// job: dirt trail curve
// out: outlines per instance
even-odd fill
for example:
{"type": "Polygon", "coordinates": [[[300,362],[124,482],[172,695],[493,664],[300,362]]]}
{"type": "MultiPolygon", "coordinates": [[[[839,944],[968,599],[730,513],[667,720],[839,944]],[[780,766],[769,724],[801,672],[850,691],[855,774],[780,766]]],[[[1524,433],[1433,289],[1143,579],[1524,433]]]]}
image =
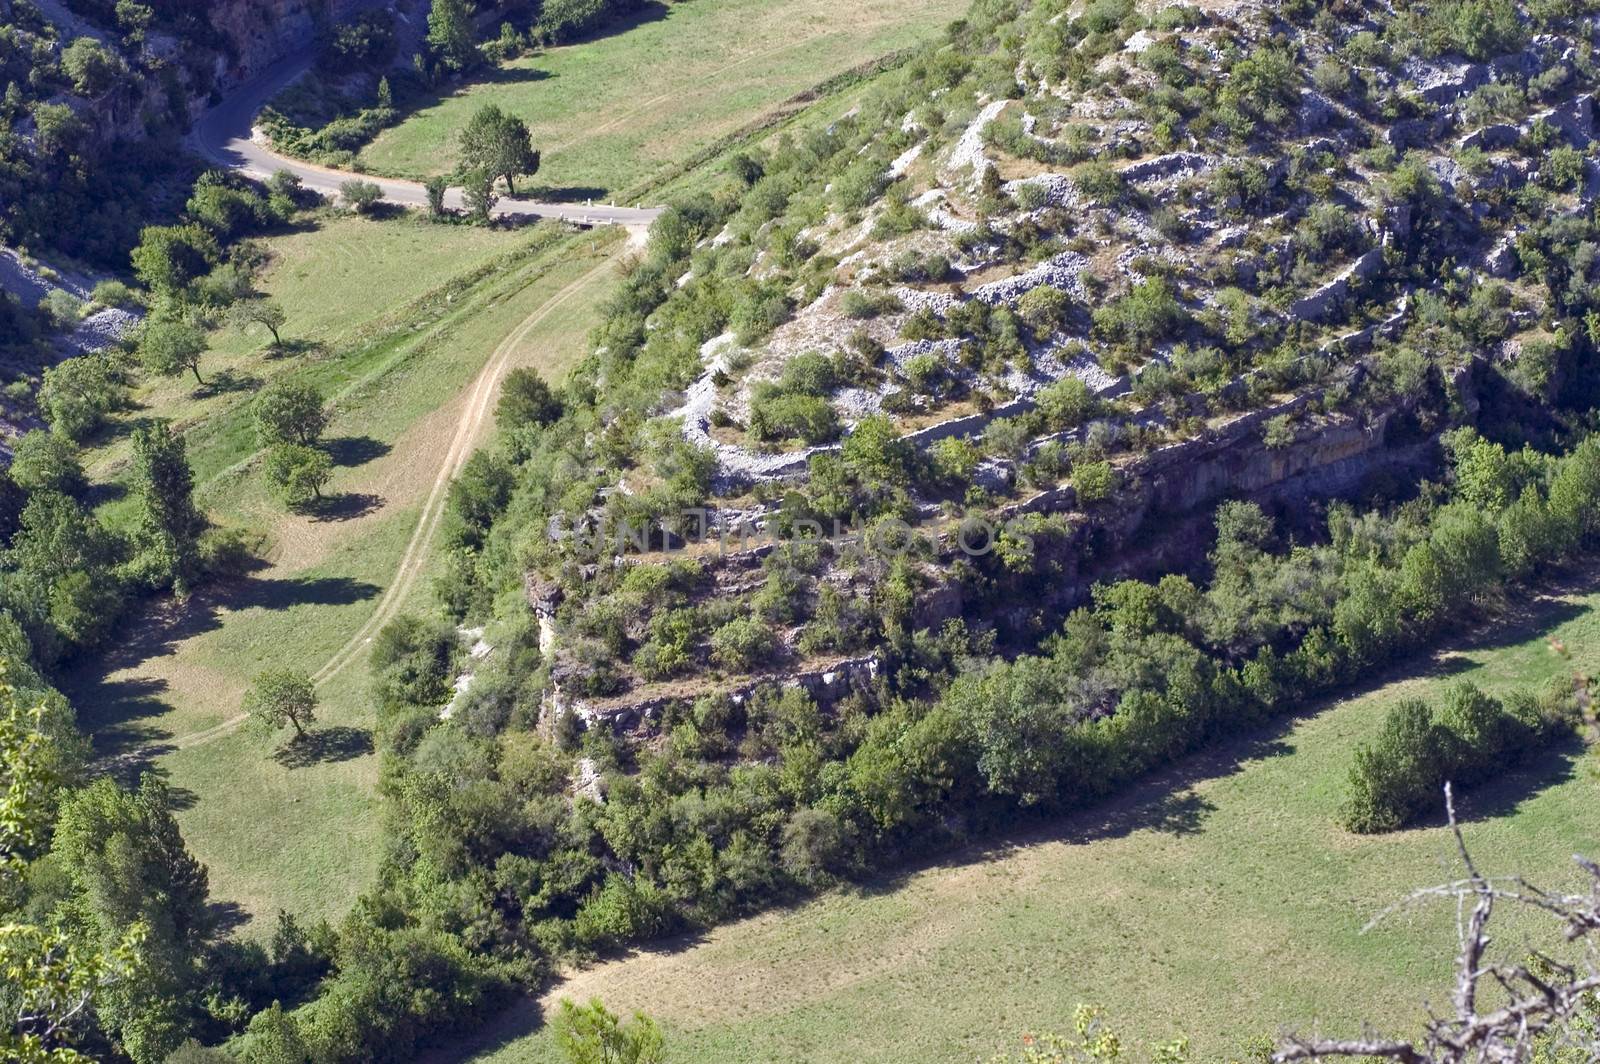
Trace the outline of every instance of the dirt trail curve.
{"type": "MultiPolygon", "coordinates": [[[[503,339],[467,390],[466,406],[449,444],[394,577],[364,624],[311,676],[315,686],[321,687],[357,660],[375,633],[396,614],[414,589],[427,561],[427,550],[443,518],[448,485],[470,457],[490,419],[499,383],[520,343],[550,315],[599,274],[614,267],[615,256],[611,256],[564,287],[537,308],[503,339]]],[[[196,747],[233,732],[249,718],[243,712],[203,730],[176,737],[161,743],[168,751],[196,747]]],[[[143,755],[137,752],[122,756],[129,759],[143,755]]]]}
{"type": "MultiPolygon", "coordinates": [[[[283,169],[297,175],[306,187],[326,196],[336,196],[342,183],[357,178],[378,185],[386,202],[413,207],[427,206],[427,195],[421,184],[336,170],[280,155],[253,137],[254,119],[266,102],[309,70],[312,59],[308,48],[279,61],[242,84],[196,122],[187,140],[194,151],[208,161],[262,180],[283,169]]],[[[619,225],[635,229],[647,228],[664,208],[535,202],[530,200],[501,199],[492,211],[498,217],[540,217],[558,219],[581,225],[619,225]]],[[[462,201],[459,189],[451,189],[445,198],[448,206],[459,207],[462,201]]]]}

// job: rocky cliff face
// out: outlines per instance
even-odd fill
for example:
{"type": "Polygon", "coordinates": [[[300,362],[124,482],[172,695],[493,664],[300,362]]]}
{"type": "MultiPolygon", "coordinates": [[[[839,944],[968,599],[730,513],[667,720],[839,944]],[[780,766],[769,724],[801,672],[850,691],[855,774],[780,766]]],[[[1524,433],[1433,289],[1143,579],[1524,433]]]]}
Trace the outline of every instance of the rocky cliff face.
{"type": "Polygon", "coordinates": [[[319,25],[346,20],[363,8],[406,6],[401,4],[378,4],[368,0],[222,0],[212,6],[208,17],[212,25],[227,41],[227,55],[218,71],[219,81],[224,85],[248,78],[297,49],[309,46],[319,25]]]}
{"type": "Polygon", "coordinates": [[[144,136],[150,129],[174,120],[182,124],[213,102],[216,95],[257,75],[276,62],[313,46],[318,26],[347,19],[362,8],[376,6],[372,0],[220,0],[208,7],[207,18],[217,37],[208,46],[154,32],[137,55],[128,57],[131,65],[141,70],[140,75],[98,99],[75,102],[102,144],[144,136]]]}

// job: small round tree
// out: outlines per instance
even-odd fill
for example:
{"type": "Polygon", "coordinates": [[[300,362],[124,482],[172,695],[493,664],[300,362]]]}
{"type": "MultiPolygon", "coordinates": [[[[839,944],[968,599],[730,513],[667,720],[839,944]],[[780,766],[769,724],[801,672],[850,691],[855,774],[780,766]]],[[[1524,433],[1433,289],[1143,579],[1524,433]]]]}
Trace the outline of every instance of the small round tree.
{"type": "Polygon", "coordinates": [[[230,311],[231,322],[242,332],[254,325],[261,325],[272,335],[272,346],[276,348],[282,345],[280,330],[287,322],[287,312],[277,303],[267,299],[244,299],[234,304],[230,311]]]}
{"type": "Polygon", "coordinates": [[[265,387],[253,401],[252,408],[259,436],[264,445],[293,444],[308,446],[316,443],[327,424],[328,417],[321,394],[312,384],[292,379],[280,379],[265,387]]]}
{"type": "Polygon", "coordinates": [[[291,507],[303,506],[315,499],[322,498],[322,489],[332,477],[332,462],[328,453],[318,448],[297,444],[284,443],[274,446],[268,454],[265,471],[268,482],[283,501],[291,507]]]}
{"type": "Polygon", "coordinates": [[[173,321],[154,322],[147,326],[139,343],[138,351],[140,362],[147,371],[163,376],[179,376],[186,369],[192,372],[197,384],[205,384],[197,368],[207,347],[205,334],[199,329],[186,323],[173,321]]]}
{"type": "Polygon", "coordinates": [[[314,723],[317,698],[314,686],[309,676],[303,672],[289,669],[271,669],[257,674],[243,700],[243,707],[253,720],[268,729],[276,731],[287,725],[294,727],[297,739],[305,736],[307,727],[314,723]]]}

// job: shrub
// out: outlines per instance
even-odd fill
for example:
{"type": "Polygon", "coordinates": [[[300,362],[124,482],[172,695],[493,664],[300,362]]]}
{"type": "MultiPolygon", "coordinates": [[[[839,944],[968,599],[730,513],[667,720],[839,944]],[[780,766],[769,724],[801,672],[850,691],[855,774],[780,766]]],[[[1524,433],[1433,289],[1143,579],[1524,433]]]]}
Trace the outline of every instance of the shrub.
{"type": "Polygon", "coordinates": [[[1063,431],[1078,426],[1098,413],[1100,404],[1084,381],[1074,376],[1068,376],[1041,389],[1037,397],[1038,409],[1050,431],[1063,431]]]}
{"type": "Polygon", "coordinates": [[[814,352],[807,352],[793,357],[785,364],[778,383],[779,390],[788,394],[820,396],[832,390],[837,385],[837,371],[833,361],[822,355],[814,352]]]}
{"type": "Polygon", "coordinates": [[[732,672],[747,672],[763,662],[771,659],[776,651],[776,640],[770,629],[754,618],[740,617],[728,622],[713,633],[711,643],[713,656],[719,665],[732,672]]]}
{"type": "Polygon", "coordinates": [[[946,367],[943,359],[934,353],[923,353],[914,356],[907,360],[904,366],[904,374],[910,388],[919,395],[930,395],[935,393],[946,377],[946,367]]]}
{"type": "Polygon", "coordinates": [[[1082,164],[1072,170],[1070,176],[1081,193],[1090,200],[1100,204],[1110,206],[1120,202],[1125,192],[1125,186],[1122,178],[1108,163],[1095,161],[1082,164]]]}
{"type": "Polygon", "coordinates": [[[1287,414],[1281,414],[1267,420],[1263,429],[1263,439],[1267,448],[1275,450],[1285,447],[1293,443],[1295,438],[1295,432],[1292,418],[1287,414]]]}
{"type": "Polygon", "coordinates": [[[136,301],[132,290],[123,282],[116,280],[103,280],[95,285],[90,297],[94,303],[104,307],[132,307],[136,301]]]}
{"type": "Polygon", "coordinates": [[[379,186],[371,182],[352,179],[341,184],[340,189],[340,196],[344,203],[360,214],[370,213],[382,199],[383,193],[379,186]]]}
{"type": "Polygon", "coordinates": [[[827,399],[820,396],[774,392],[757,398],[752,402],[748,428],[756,439],[768,442],[797,438],[808,444],[825,443],[838,437],[840,429],[837,413],[827,399]]]}
{"type": "Polygon", "coordinates": [[[444,702],[449,692],[453,658],[457,645],[455,633],[447,622],[403,614],[383,627],[374,638],[369,663],[380,704],[390,707],[405,705],[436,707],[444,702]]]}
{"type": "Polygon", "coordinates": [[[1152,344],[1171,335],[1182,325],[1187,316],[1167,281],[1161,277],[1144,280],[1118,300],[1095,311],[1093,317],[1096,330],[1108,336],[1130,344],[1152,344]]]}
{"type": "Polygon", "coordinates": [[[1406,699],[1391,709],[1375,742],[1358,747],[1350,776],[1351,793],[1340,815],[1346,828],[1363,834],[1394,830],[1439,800],[1436,788],[1444,776],[1444,737],[1427,704],[1419,699],[1406,699]]]}
{"type": "Polygon", "coordinates": [[[784,826],[781,847],[781,860],[785,871],[803,884],[814,886],[824,883],[843,870],[849,854],[848,836],[837,817],[823,810],[807,808],[795,811],[784,826]]]}
{"type": "Polygon", "coordinates": [[[518,367],[511,370],[504,379],[495,413],[497,425],[503,430],[529,424],[542,426],[550,424],[560,417],[562,410],[561,402],[553,393],[541,375],[535,370],[525,367],[518,367]]]}
{"type": "Polygon", "coordinates": [[[51,289],[39,305],[39,311],[46,324],[51,328],[62,331],[66,331],[74,327],[83,315],[84,303],[65,289],[51,289]]]}
{"type": "Polygon", "coordinates": [[[99,96],[114,86],[125,69],[116,55],[92,38],[79,36],[61,52],[61,68],[72,81],[76,94],[87,97],[99,96]]]}
{"type": "Polygon", "coordinates": [[[50,432],[35,430],[23,435],[15,442],[10,470],[12,481],[29,493],[52,491],[71,494],[81,491],[87,482],[74,443],[50,432]]]}
{"type": "Polygon", "coordinates": [[[1070,301],[1066,293],[1049,285],[1041,284],[1029,290],[1019,299],[1016,310],[1021,319],[1039,339],[1044,339],[1064,325],[1070,301]]]}
{"type": "Polygon", "coordinates": [[[96,430],[110,412],[123,405],[125,389],[119,376],[107,358],[96,354],[67,359],[43,372],[38,398],[39,408],[54,432],[74,441],[82,441],[96,430]]]}
{"type": "Polygon", "coordinates": [[[579,944],[591,948],[609,946],[634,939],[656,937],[671,929],[674,921],[672,899],[647,881],[637,878],[631,880],[615,874],[608,876],[603,886],[584,902],[574,921],[573,932],[579,944]]]}
{"type": "Polygon", "coordinates": [[[1569,190],[1577,188],[1583,180],[1585,165],[1585,155],[1580,151],[1565,144],[1553,149],[1547,154],[1539,173],[1540,181],[1548,187],[1557,190],[1569,190]]]}
{"type": "Polygon", "coordinates": [[[1109,499],[1115,487],[1116,479],[1115,470],[1107,460],[1083,463],[1074,467],[1072,473],[1072,484],[1081,503],[1089,504],[1109,499]]]}
{"type": "Polygon", "coordinates": [[[840,313],[847,318],[857,320],[875,317],[881,314],[902,309],[903,305],[899,298],[888,292],[876,293],[864,291],[860,289],[849,289],[840,299],[840,313]]]}

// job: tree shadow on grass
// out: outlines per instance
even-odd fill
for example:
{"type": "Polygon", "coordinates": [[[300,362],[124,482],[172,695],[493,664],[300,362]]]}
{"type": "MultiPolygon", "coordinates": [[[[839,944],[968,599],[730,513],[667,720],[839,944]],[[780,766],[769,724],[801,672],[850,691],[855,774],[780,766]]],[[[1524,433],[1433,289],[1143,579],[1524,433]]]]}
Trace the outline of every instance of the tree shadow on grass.
{"type": "MultiPolygon", "coordinates": [[[[163,678],[145,677],[111,680],[103,679],[76,691],[70,677],[59,686],[78,710],[80,728],[92,735],[96,755],[121,762],[134,757],[153,758],[171,749],[164,742],[172,737],[171,732],[146,722],[163,714],[167,708],[159,696],[167,691],[169,685],[163,678]]],[[[138,778],[136,767],[127,773],[128,778],[138,778]]],[[[119,768],[116,774],[121,778],[126,774],[119,768]]]]}
{"type": "MultiPolygon", "coordinates": [[[[1522,761],[1493,778],[1470,787],[1454,787],[1457,821],[1464,824],[1496,819],[1515,814],[1523,803],[1551,788],[1569,781],[1575,777],[1588,749],[1578,735],[1568,735],[1557,742],[1530,752],[1522,761]]],[[[1421,829],[1443,827],[1447,822],[1441,794],[1438,812],[1407,826],[1421,829]]]]}
{"type": "Polygon", "coordinates": [[[464,87],[468,84],[483,84],[506,85],[532,83],[548,80],[555,76],[546,69],[534,67],[522,67],[496,66],[482,76],[473,78],[470,83],[464,83],[464,87]]]}
{"type": "MultiPolygon", "coordinates": [[[[303,605],[340,606],[372,599],[382,590],[377,585],[346,577],[307,577],[275,578],[246,575],[206,586],[182,602],[169,597],[153,601],[121,623],[122,641],[108,645],[81,668],[62,673],[58,686],[78,710],[81,728],[92,737],[97,756],[119,762],[136,759],[146,763],[167,750],[160,745],[173,734],[152,722],[166,714],[169,707],[161,697],[169,688],[165,679],[144,676],[114,677],[117,673],[134,672],[150,660],[175,654],[180,643],[219,628],[224,614],[250,608],[276,611],[303,605]]],[[[257,572],[266,564],[256,560],[254,567],[257,572]]]]}
{"type": "Polygon", "coordinates": [[[589,31],[565,40],[563,44],[570,45],[623,34],[640,26],[668,18],[672,9],[660,0],[648,0],[626,14],[600,23],[589,31]]]}
{"type": "Polygon", "coordinates": [[[1585,613],[1585,606],[1566,600],[1572,596],[1587,595],[1600,589],[1600,566],[1560,573],[1534,589],[1520,591],[1510,605],[1494,616],[1477,625],[1476,629],[1463,637],[1451,640],[1451,650],[1462,652],[1499,649],[1526,642],[1585,613]]]}
{"type": "Polygon", "coordinates": [[[128,492],[127,485],[113,481],[92,483],[81,492],[81,500],[88,509],[93,510],[107,504],[121,499],[127,496],[128,492]]]}
{"type": "Polygon", "coordinates": [[[125,412],[125,416],[109,419],[85,442],[97,446],[103,446],[132,435],[137,429],[157,424],[161,419],[137,412],[148,410],[150,407],[140,404],[131,404],[125,412]]]}
{"type": "Polygon", "coordinates": [[[249,923],[251,918],[241,905],[232,901],[213,901],[207,907],[207,914],[213,922],[219,934],[226,936],[249,923]]]}
{"type": "Polygon", "coordinates": [[[318,523],[345,521],[365,516],[380,509],[385,501],[383,497],[372,493],[343,493],[338,495],[325,497],[302,508],[303,515],[318,523]]]}
{"type": "Polygon", "coordinates": [[[265,349],[266,358],[275,360],[293,357],[298,357],[325,354],[328,346],[322,341],[300,338],[287,338],[275,343],[269,343],[265,349]]]}
{"type": "Polygon", "coordinates": [[[252,374],[240,373],[231,369],[224,369],[216,372],[203,384],[196,387],[191,393],[194,398],[209,398],[237,392],[253,390],[261,386],[262,379],[252,374]]]}
{"type": "Polygon", "coordinates": [[[343,436],[323,441],[322,446],[329,454],[335,465],[346,467],[360,466],[390,453],[392,449],[391,445],[369,436],[343,436]]]}
{"type": "Polygon", "coordinates": [[[298,769],[321,763],[339,763],[371,754],[374,749],[373,736],[369,730],[342,726],[333,726],[309,730],[305,735],[296,737],[274,752],[273,759],[287,769],[298,769]]]}
{"type": "Polygon", "coordinates": [[[405,205],[384,200],[380,200],[367,206],[359,211],[350,211],[355,215],[370,221],[388,221],[404,217],[410,209],[405,205]]]}

